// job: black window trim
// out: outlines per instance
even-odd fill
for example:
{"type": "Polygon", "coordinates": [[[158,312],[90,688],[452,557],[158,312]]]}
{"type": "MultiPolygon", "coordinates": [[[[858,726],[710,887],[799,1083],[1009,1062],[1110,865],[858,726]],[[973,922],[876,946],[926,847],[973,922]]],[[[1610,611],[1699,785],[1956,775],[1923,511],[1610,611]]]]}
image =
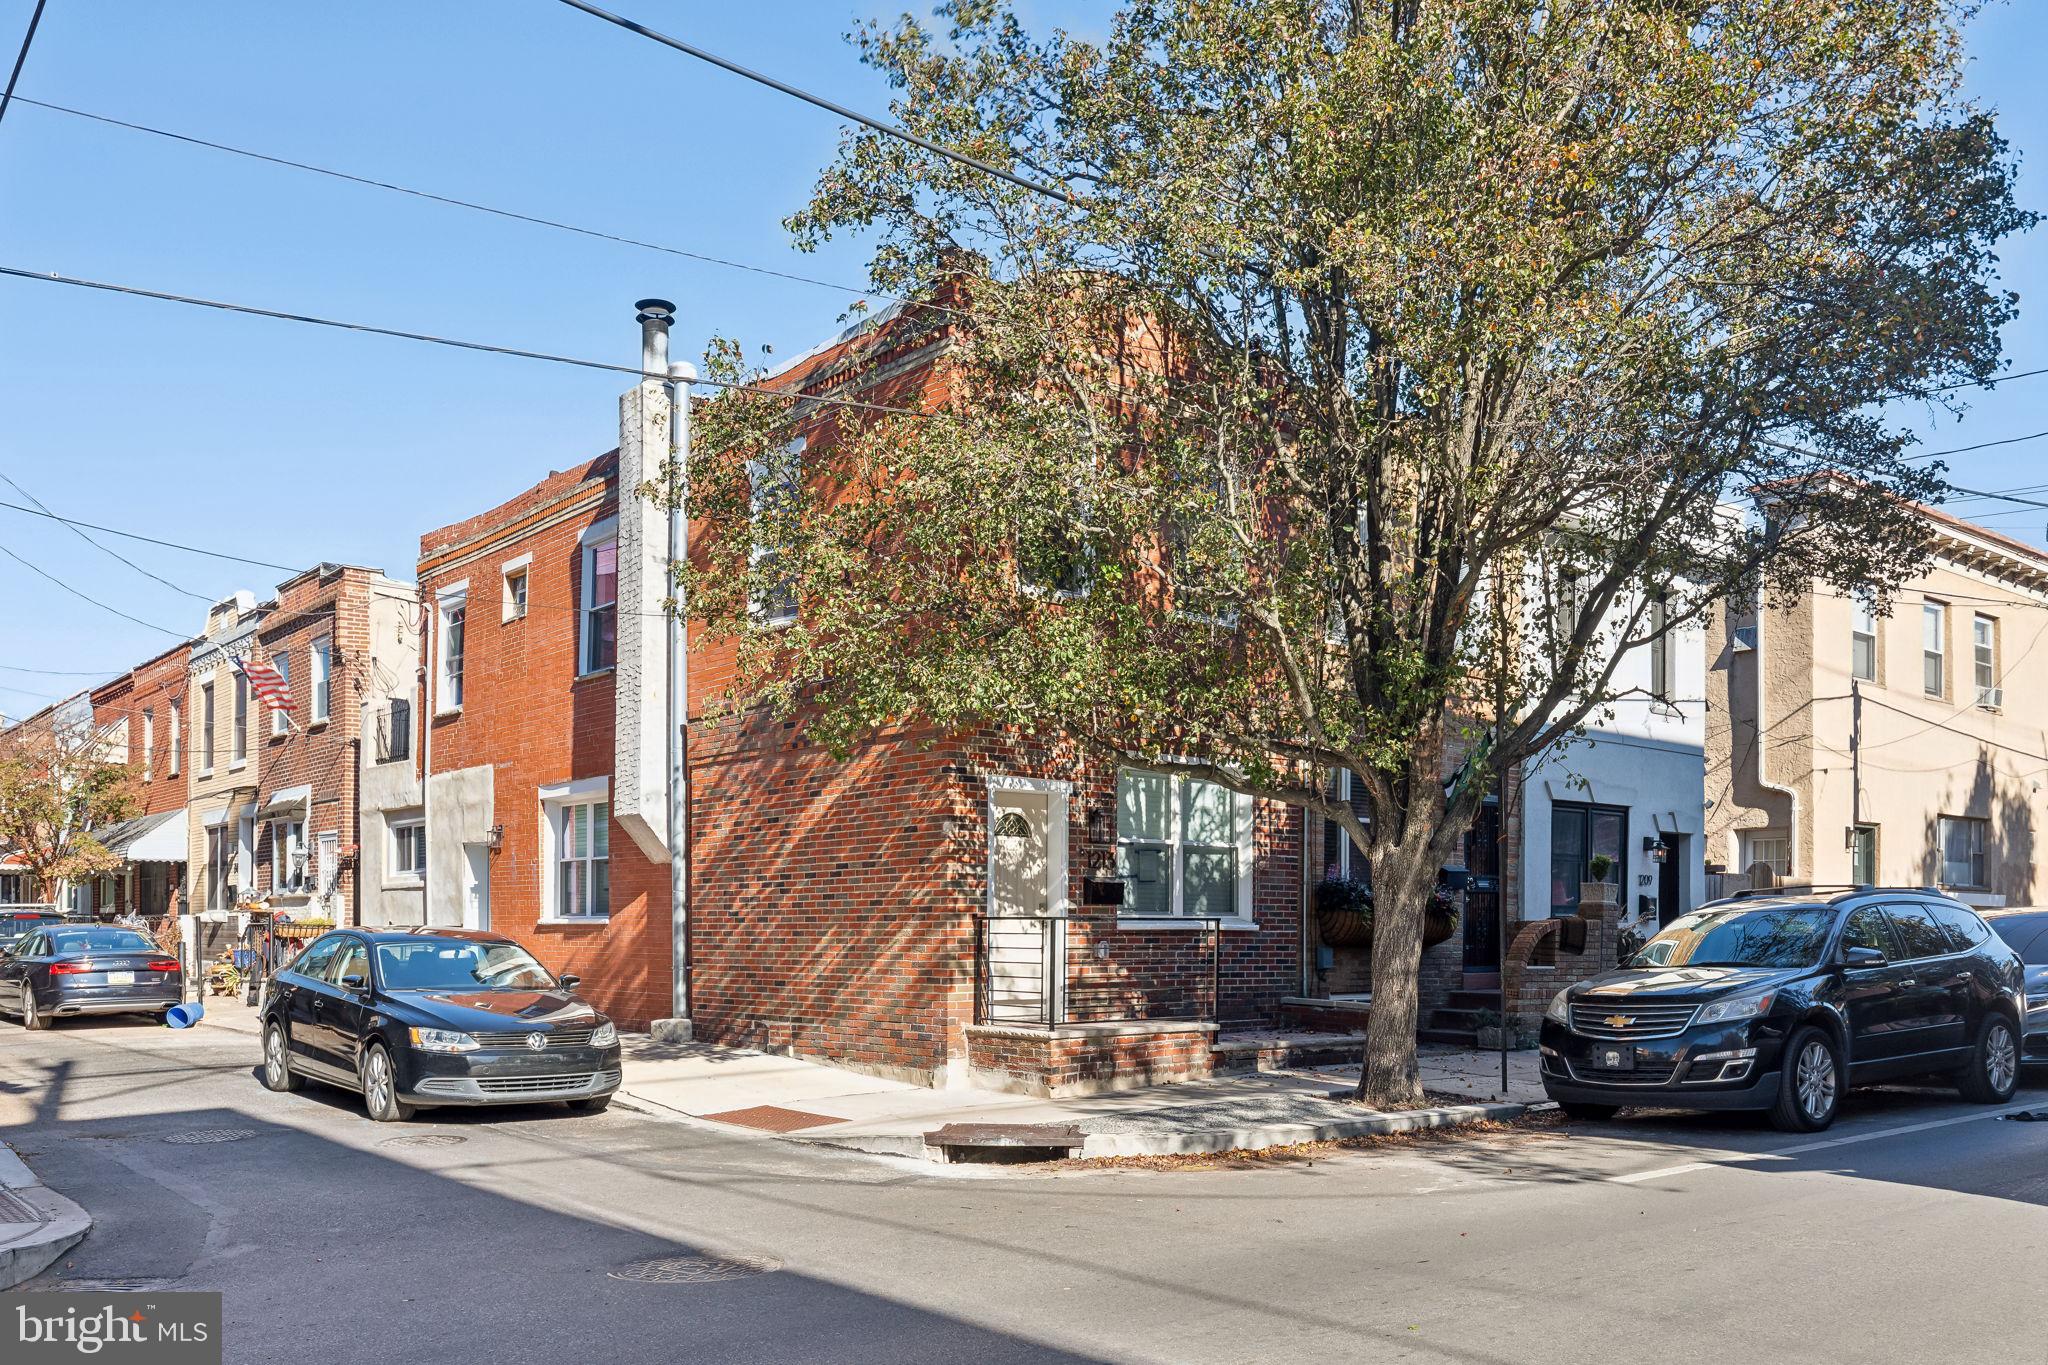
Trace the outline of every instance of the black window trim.
{"type": "MultiPolygon", "coordinates": [[[[1906,963],[1935,962],[1951,958],[1968,956],[1975,952],[1977,944],[1963,950],[1916,956],[1891,958],[1891,962],[1906,963]]],[[[1894,906],[1909,906],[1927,909],[1930,903],[1927,899],[1919,897],[1894,897],[1878,903],[1882,906],[1889,921],[1894,906]]],[[[1903,949],[1907,942],[1894,922],[1891,926],[1896,946],[1903,949]]],[[[1930,919],[1938,929],[1942,927],[1938,919],[1930,919]]]]}

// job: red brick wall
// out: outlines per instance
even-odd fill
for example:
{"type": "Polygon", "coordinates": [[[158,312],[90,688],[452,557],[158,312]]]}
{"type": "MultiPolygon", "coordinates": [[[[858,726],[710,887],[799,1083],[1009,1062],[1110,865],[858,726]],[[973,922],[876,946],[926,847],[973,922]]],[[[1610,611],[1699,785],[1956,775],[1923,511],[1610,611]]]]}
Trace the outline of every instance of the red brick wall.
{"type": "Polygon", "coordinates": [[[1002,1088],[1055,1096],[1204,1078],[1211,1074],[1213,1033],[1205,1030],[1053,1037],[1014,1029],[976,1028],[968,1032],[968,1064],[981,1082],[1002,1088]]]}
{"type": "Polygon", "coordinates": [[[95,690],[91,696],[95,724],[102,732],[124,720],[128,721],[129,754],[137,816],[157,814],[182,808],[186,801],[183,762],[176,777],[170,771],[171,734],[171,705],[184,702],[190,646],[182,643],[95,690]],[[145,746],[145,712],[153,718],[154,742],[145,746]],[[145,782],[144,761],[146,746],[152,752],[145,782]]]}

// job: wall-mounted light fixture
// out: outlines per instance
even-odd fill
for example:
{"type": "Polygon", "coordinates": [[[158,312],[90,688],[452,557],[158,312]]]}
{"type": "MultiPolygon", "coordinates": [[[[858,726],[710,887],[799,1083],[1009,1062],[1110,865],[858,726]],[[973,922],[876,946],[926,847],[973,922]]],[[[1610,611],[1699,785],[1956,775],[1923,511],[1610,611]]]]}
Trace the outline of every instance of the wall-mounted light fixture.
{"type": "Polygon", "coordinates": [[[504,829],[503,824],[493,824],[488,833],[488,848],[494,852],[501,850],[503,845],[504,829]]]}

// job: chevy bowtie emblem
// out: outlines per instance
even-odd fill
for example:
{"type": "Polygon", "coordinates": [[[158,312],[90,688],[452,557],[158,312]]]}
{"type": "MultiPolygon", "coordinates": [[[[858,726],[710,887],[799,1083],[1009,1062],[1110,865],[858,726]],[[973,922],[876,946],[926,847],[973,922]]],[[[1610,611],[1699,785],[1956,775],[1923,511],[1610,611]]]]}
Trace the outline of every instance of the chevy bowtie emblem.
{"type": "Polygon", "coordinates": [[[1602,1022],[1613,1029],[1623,1029],[1633,1024],[1634,1016],[1615,1014],[1606,1017],[1602,1022]]]}

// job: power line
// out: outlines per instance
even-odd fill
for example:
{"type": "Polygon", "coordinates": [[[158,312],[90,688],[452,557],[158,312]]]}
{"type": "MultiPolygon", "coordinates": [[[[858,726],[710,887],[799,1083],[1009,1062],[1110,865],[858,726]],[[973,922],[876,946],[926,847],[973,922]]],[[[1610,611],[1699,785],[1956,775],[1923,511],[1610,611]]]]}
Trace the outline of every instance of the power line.
{"type": "MultiPolygon", "coordinates": [[[[671,382],[672,376],[645,371],[638,367],[365,324],[184,295],[1,265],[0,276],[57,284],[336,329],[634,376],[641,379],[671,382]]],[[[777,389],[768,386],[700,377],[689,382],[727,390],[922,419],[931,418],[930,412],[856,400],[777,389]]]]}
{"type": "MultiPolygon", "coordinates": [[[[2019,436],[1913,455],[1906,458],[1918,461],[1929,460],[1951,455],[2028,442],[2048,437],[2048,430],[2019,436]]],[[[2030,374],[2039,374],[2038,370],[2004,377],[2009,378],[2020,378],[2030,374]]]]}
{"type": "Polygon", "coordinates": [[[38,509],[0,500],[0,507],[30,515],[40,516],[75,527],[85,527],[106,534],[209,557],[295,574],[303,571],[298,568],[134,533],[58,515],[45,508],[38,509]]]}
{"type": "Polygon", "coordinates": [[[56,586],[88,603],[131,622],[183,640],[190,637],[186,632],[175,631],[131,615],[94,598],[35,565],[4,545],[0,545],[0,551],[56,586]]]}
{"type": "Polygon", "coordinates": [[[1078,201],[1073,192],[1030,179],[933,142],[925,138],[739,64],[581,0],[561,0],[566,5],[648,39],[825,110],[959,164],[995,177],[1073,207],[1078,201]]]}
{"type": "Polygon", "coordinates": [[[2048,502],[2019,497],[2009,492],[1979,490],[1951,484],[1951,488],[1958,492],[1972,497],[2007,502],[2034,508],[2048,509],[2048,502]]]}
{"type": "Polygon", "coordinates": [[[45,7],[46,0],[37,0],[7,83],[4,92],[0,92],[0,119],[4,119],[7,109],[15,97],[14,92],[45,7]]]}
{"type": "Polygon", "coordinates": [[[187,134],[26,97],[17,97],[19,102],[45,110],[365,186],[555,230],[729,268],[887,302],[912,302],[873,290],[713,256],[536,215],[506,209],[284,157],[243,148],[187,134]]]}
{"type": "Polygon", "coordinates": [[[28,499],[47,516],[64,524],[75,535],[128,567],[160,584],[195,600],[210,602],[214,600],[173,582],[145,568],[92,538],[81,528],[67,519],[58,517],[37,497],[5,472],[0,470],[0,479],[28,499]]]}

